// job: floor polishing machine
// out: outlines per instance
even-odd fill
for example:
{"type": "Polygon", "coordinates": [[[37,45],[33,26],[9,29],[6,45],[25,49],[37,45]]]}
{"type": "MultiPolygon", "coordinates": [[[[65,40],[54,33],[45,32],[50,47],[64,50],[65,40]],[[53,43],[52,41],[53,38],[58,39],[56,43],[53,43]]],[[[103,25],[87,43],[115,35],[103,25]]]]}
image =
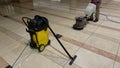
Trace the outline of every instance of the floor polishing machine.
{"type": "Polygon", "coordinates": [[[87,24],[90,18],[92,17],[92,20],[94,20],[94,14],[96,10],[96,5],[92,3],[89,3],[84,12],[85,12],[85,16],[81,17],[77,17],[75,18],[76,22],[73,26],[73,29],[78,30],[83,30],[84,28],[87,24]]]}

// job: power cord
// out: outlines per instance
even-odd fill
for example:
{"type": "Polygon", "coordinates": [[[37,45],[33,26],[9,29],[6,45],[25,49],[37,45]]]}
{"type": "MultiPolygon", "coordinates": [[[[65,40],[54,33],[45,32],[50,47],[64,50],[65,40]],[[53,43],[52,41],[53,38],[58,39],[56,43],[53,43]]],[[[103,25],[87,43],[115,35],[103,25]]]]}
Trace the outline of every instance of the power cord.
{"type": "Polygon", "coordinates": [[[106,16],[106,19],[112,22],[120,24],[120,22],[118,21],[111,20],[108,16],[108,15],[101,13],[99,14],[106,16]]]}

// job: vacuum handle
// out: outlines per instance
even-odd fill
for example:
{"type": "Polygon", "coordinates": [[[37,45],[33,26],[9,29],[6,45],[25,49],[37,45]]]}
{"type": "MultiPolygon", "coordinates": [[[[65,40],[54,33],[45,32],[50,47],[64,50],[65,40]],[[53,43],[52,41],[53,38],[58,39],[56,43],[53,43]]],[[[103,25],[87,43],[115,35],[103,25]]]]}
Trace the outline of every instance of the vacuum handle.
{"type": "Polygon", "coordinates": [[[62,47],[69,57],[70,59],[74,59],[73,58],[65,48],[61,42],[56,35],[49,25],[48,26],[48,27],[53,34],[56,39],[62,47]]]}
{"type": "Polygon", "coordinates": [[[33,20],[27,17],[22,17],[22,19],[25,25],[28,27],[28,23],[27,22],[33,20]],[[25,18],[27,21],[26,23],[25,18]]]}

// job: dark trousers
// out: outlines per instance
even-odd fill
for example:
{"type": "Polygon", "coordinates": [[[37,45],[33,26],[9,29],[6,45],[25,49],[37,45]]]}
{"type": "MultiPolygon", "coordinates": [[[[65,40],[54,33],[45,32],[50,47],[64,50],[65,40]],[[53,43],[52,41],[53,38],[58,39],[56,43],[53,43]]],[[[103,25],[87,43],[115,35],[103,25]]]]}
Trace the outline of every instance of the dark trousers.
{"type": "Polygon", "coordinates": [[[96,9],[95,18],[98,19],[99,19],[100,8],[101,2],[101,0],[100,1],[98,4],[97,2],[96,9]]]}
{"type": "Polygon", "coordinates": [[[100,1],[100,2],[96,4],[96,11],[94,16],[94,12],[90,17],[91,20],[95,19],[99,20],[99,16],[100,10],[101,0],[100,1]],[[96,18],[93,18],[94,17],[96,18]]]}

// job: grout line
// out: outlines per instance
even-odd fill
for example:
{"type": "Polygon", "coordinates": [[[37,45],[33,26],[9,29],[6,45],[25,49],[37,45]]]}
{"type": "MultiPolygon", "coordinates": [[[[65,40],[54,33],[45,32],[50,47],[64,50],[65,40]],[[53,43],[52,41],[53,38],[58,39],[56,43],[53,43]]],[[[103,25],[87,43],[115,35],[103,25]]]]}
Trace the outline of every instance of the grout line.
{"type": "MultiPolygon", "coordinates": [[[[109,37],[105,38],[105,36],[100,34],[94,33],[96,37],[97,36],[98,36],[104,39],[109,39],[110,41],[114,42],[118,42],[120,40],[112,38],[109,37]],[[103,36],[104,36],[104,37],[103,38],[103,36]]],[[[10,17],[6,17],[9,18],[19,23],[25,24],[23,23],[21,22],[23,21],[19,22],[21,21],[14,18],[10,17]]],[[[96,24],[95,24],[95,25],[99,26],[96,24]]],[[[102,26],[104,26],[103,24],[102,26]]],[[[85,31],[84,33],[86,33],[85,31]]],[[[106,26],[105,25],[105,27],[106,27],[106,26]]],[[[88,32],[87,33],[88,35],[88,32]]]]}
{"type": "MultiPolygon", "coordinates": [[[[96,31],[99,27],[95,27],[97,28],[93,31],[95,32],[92,32],[86,40],[84,40],[82,45],[80,46],[83,47],[85,46],[84,42],[85,44],[89,39],[92,35],[93,36],[96,31]]],[[[75,55],[77,53],[76,51],[75,55]]],[[[69,41],[69,43],[70,43],[70,42],[69,41]]],[[[79,49],[80,49],[80,48],[79,47],[79,49]]]]}
{"type": "MultiPolygon", "coordinates": [[[[78,46],[93,52],[94,53],[101,55],[108,58],[116,61],[120,63],[120,60],[115,60],[115,56],[117,56],[113,54],[103,50],[97,48],[87,44],[83,43],[73,39],[65,37],[60,38],[65,41],[78,46]],[[84,44],[84,46],[82,45],[84,44]]],[[[17,21],[17,22],[22,24],[21,21],[18,20],[16,19],[16,20],[13,21],[16,21],[17,20],[17,21]]],[[[120,59],[120,56],[118,56],[117,59],[120,59]]],[[[12,18],[7,18],[10,19],[12,18]]]]}
{"type": "MultiPolygon", "coordinates": [[[[14,5],[16,7],[27,9],[31,10],[31,8],[28,8],[29,7],[17,6],[17,5],[14,5]]],[[[72,10],[75,10],[75,11],[83,11],[84,9],[80,9],[78,10],[78,8],[72,8],[72,10]]],[[[117,17],[120,18],[120,16],[115,16],[115,15],[108,15],[109,16],[117,17]]],[[[37,10],[35,9],[33,7],[34,11],[42,12],[40,10],[37,10]]],[[[55,10],[56,11],[55,9],[49,8],[48,9],[50,9],[50,10],[55,10]]],[[[70,14],[75,14],[75,13],[69,12],[70,14]]],[[[103,8],[104,6],[100,8],[103,8],[104,10],[105,8],[103,8]]],[[[64,11],[61,12],[68,13],[64,11]]],[[[47,9],[47,7],[45,7],[47,9]]],[[[106,9],[108,9],[106,8],[106,9]]]]}
{"type": "MultiPolygon", "coordinates": [[[[98,26],[102,27],[103,28],[114,30],[120,32],[120,29],[111,27],[98,24],[97,24],[93,22],[88,23],[91,25],[98,26]]],[[[55,16],[59,17],[70,20],[74,20],[74,19],[62,16],[50,13],[43,11],[33,9],[35,10],[33,11],[40,12],[46,14],[55,16]]],[[[30,10],[29,8],[17,6],[16,7],[27,9],[30,10]]]]}
{"type": "MultiPolygon", "coordinates": [[[[100,49],[87,44],[80,42],[76,40],[70,39],[72,38],[62,37],[61,39],[72,44],[80,47],[90,51],[99,55],[101,55],[110,59],[114,60],[116,55],[113,54],[106,51],[100,49]],[[84,46],[81,45],[85,44],[84,45],[84,46]]],[[[120,63],[120,61],[116,60],[116,61],[120,63]]],[[[120,58],[120,57],[119,56],[119,58],[120,58]]]]}
{"type": "Polygon", "coordinates": [[[116,64],[115,60],[116,61],[120,59],[120,56],[118,56],[120,47],[120,41],[119,44],[116,55],[114,63],[113,64],[113,68],[115,67],[115,62],[116,64]]]}
{"type": "MultiPolygon", "coordinates": [[[[117,57],[120,57],[116,55],[115,61],[117,61],[117,57]]],[[[89,47],[87,47],[81,46],[86,49],[89,47]]],[[[87,41],[88,40],[90,36],[85,40],[87,41]]],[[[115,63],[114,61],[113,68],[114,68],[115,63]]],[[[14,19],[12,19],[17,21],[20,22],[18,20],[14,19]]],[[[92,36],[94,33],[94,32],[90,35],[92,36]]],[[[119,45],[118,49],[119,51],[119,47],[120,47],[119,45]]],[[[117,53],[118,55],[118,50],[117,53]]],[[[83,45],[85,45],[84,43],[83,45]]],[[[96,28],[96,30],[97,30],[97,29],[96,28]]],[[[70,42],[69,41],[69,43],[70,43],[70,42]]]]}
{"type": "MultiPolygon", "coordinates": [[[[48,58],[51,56],[47,55],[48,56],[50,56],[48,57],[47,58],[45,53],[45,55],[43,54],[39,54],[41,55],[52,61],[60,66],[62,65],[58,63],[54,60],[50,58],[48,58]]],[[[59,56],[61,55],[56,54],[56,56],[58,56],[56,57],[62,59],[66,60],[66,64],[68,60],[69,62],[69,59],[67,59],[61,56],[61,57],[57,57],[59,56]]],[[[55,53],[54,53],[51,51],[47,49],[46,51],[50,51],[47,53],[50,53],[55,54],[55,53]]],[[[66,56],[65,55],[65,57],[66,57],[66,56]]]]}
{"type": "MultiPolygon", "coordinates": [[[[108,40],[112,42],[118,43],[120,40],[118,39],[113,38],[108,36],[97,33],[94,33],[94,36],[104,39],[108,40]]],[[[71,26],[64,24],[60,23],[56,23],[52,22],[56,25],[58,25],[63,26],[69,28],[71,28],[71,26]]],[[[84,30],[86,31],[81,31],[84,33],[89,35],[89,34],[93,32],[91,31],[90,31],[84,30]]]]}
{"type": "MultiPolygon", "coordinates": [[[[10,31],[10,30],[9,30],[0,26],[0,28],[1,30],[0,31],[2,31],[4,34],[8,35],[10,37],[15,40],[17,41],[21,39],[25,39],[26,41],[27,39],[24,38],[25,38],[15,33],[10,31]],[[17,38],[13,38],[15,36],[15,37],[19,37],[20,39],[17,39],[17,38]],[[4,31],[4,32],[3,32],[4,31]],[[8,33],[9,33],[9,34],[8,33]]],[[[27,58],[28,58],[32,53],[29,54],[24,60],[25,60],[20,63],[19,64],[23,64],[27,58]]],[[[60,64],[55,62],[56,64],[60,65],[60,64]]],[[[21,61],[21,60],[19,60],[16,62],[21,61]]],[[[58,54],[55,55],[60,56],[58,54]]],[[[17,62],[15,65],[18,64],[17,62]]],[[[44,56],[43,54],[40,54],[44,56]]],[[[23,57],[20,57],[20,58],[23,58],[23,57]]],[[[66,59],[62,57],[61,58],[66,59]]],[[[20,43],[21,41],[19,41],[20,43]]],[[[51,52],[51,53],[53,53],[51,52]]],[[[64,55],[66,57],[66,56],[64,55]]],[[[20,66],[18,65],[18,66],[20,66]]],[[[23,43],[23,42],[22,42],[23,43]]],[[[49,51],[50,52],[50,51],[49,51]]],[[[22,56],[22,55],[21,56],[22,56]]],[[[45,56],[46,57],[46,56],[45,56]]],[[[51,60],[51,59],[50,59],[51,60]]],[[[66,60],[67,60],[67,59],[66,60]]]]}
{"type": "MultiPolygon", "coordinates": [[[[97,28],[93,31],[95,32],[92,32],[86,40],[85,39],[81,45],[82,48],[85,44],[83,43],[86,43],[91,36],[93,36],[96,31],[99,27],[95,27],[97,28]]],[[[77,52],[76,50],[75,55],[77,52]]],[[[78,51],[80,49],[79,47],[78,51]]],[[[102,23],[101,22],[101,24],[102,24],[102,23]]],[[[70,43],[70,42],[69,41],[69,43],[70,43]]]]}

